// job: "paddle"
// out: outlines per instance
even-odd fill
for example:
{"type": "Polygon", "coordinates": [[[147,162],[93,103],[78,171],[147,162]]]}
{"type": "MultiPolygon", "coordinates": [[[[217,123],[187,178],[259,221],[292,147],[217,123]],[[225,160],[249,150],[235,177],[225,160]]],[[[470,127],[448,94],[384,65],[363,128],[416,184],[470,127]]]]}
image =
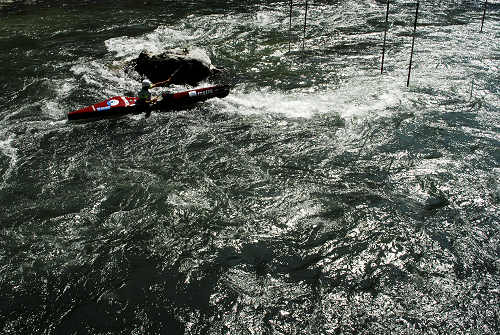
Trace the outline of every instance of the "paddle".
{"type": "MultiPolygon", "coordinates": [[[[166,86],[171,82],[174,77],[179,71],[179,70],[184,66],[182,65],[174,71],[167,80],[153,84],[149,87],[152,88],[162,86],[166,86]]],[[[159,97],[155,97],[151,99],[150,102],[155,103],[156,103],[159,97]]]]}
{"type": "Polygon", "coordinates": [[[169,84],[173,79],[174,77],[179,71],[183,66],[182,64],[181,66],[174,71],[167,80],[153,84],[151,87],[151,88],[161,86],[165,86],[169,84]]]}

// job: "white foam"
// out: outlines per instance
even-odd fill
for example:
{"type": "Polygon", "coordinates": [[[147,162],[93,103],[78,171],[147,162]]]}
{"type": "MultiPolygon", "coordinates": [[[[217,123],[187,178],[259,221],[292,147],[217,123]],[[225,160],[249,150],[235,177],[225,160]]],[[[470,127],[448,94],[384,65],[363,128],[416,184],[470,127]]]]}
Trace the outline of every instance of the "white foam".
{"type": "Polygon", "coordinates": [[[81,60],[78,64],[71,67],[71,71],[76,75],[81,77],[87,84],[94,86],[101,92],[102,97],[105,97],[119,95],[123,95],[125,91],[133,91],[138,90],[140,85],[137,81],[130,77],[118,66],[111,66],[98,61],[85,61],[81,60]]]}
{"type": "Polygon", "coordinates": [[[55,80],[50,81],[49,85],[56,93],[57,98],[53,99],[45,99],[40,102],[40,107],[43,112],[48,115],[55,119],[60,119],[63,115],[66,108],[66,103],[64,102],[76,87],[76,81],[72,78],[65,79],[61,79],[55,80]]]}
{"type": "Polygon", "coordinates": [[[105,45],[109,52],[114,52],[116,57],[130,60],[137,57],[141,51],[146,50],[152,53],[159,53],[178,47],[184,47],[188,45],[190,41],[195,40],[201,37],[199,32],[194,31],[178,30],[163,26],[160,26],[152,32],[139,37],[130,37],[126,36],[114,38],[105,41],[105,45]]]}
{"type": "Polygon", "coordinates": [[[294,92],[284,93],[263,91],[248,93],[232,93],[227,97],[219,102],[227,112],[234,112],[247,115],[252,114],[279,114],[293,118],[310,118],[315,115],[330,113],[335,113],[345,118],[369,116],[385,116],[390,112],[387,108],[401,105],[401,100],[405,98],[406,92],[401,89],[401,85],[395,83],[390,79],[375,80],[369,85],[362,85],[357,79],[346,83],[339,88],[314,89],[307,93],[298,93],[294,92]]]}
{"type": "Polygon", "coordinates": [[[2,190],[7,184],[7,181],[11,174],[18,160],[17,153],[17,149],[12,146],[13,136],[9,136],[6,140],[0,141],[0,152],[6,156],[10,159],[9,166],[5,172],[3,176],[3,178],[1,186],[2,190]]]}

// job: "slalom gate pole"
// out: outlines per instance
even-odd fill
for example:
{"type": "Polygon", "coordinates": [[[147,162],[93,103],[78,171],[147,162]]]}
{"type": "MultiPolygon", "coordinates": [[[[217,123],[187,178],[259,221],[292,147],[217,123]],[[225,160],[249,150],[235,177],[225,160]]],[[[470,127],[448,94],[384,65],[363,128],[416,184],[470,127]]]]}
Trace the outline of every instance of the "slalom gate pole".
{"type": "Polygon", "coordinates": [[[473,93],[474,83],[474,79],[472,79],[471,85],[470,98],[470,102],[472,99],[473,93]]]}
{"type": "Polygon", "coordinates": [[[307,20],[308,4],[308,0],[306,0],[305,4],[305,8],[304,25],[304,31],[303,44],[302,48],[304,53],[305,48],[306,30],[307,24],[307,20]]]}
{"type": "Polygon", "coordinates": [[[291,38],[292,20],[292,14],[293,0],[290,0],[290,5],[289,22],[289,53],[291,50],[291,38]]]}
{"type": "Polygon", "coordinates": [[[412,43],[410,61],[408,74],[407,87],[409,87],[410,77],[411,75],[412,63],[414,48],[414,44],[415,40],[417,23],[419,7],[419,0],[417,0],[417,4],[415,17],[414,28],[412,43]]]}
{"type": "Polygon", "coordinates": [[[484,10],[482,19],[481,28],[480,32],[482,33],[483,31],[483,27],[486,13],[487,5],[488,4],[487,0],[486,0],[484,6],[484,10]]]}
{"type": "Polygon", "coordinates": [[[389,6],[390,1],[391,0],[387,0],[387,5],[386,18],[385,25],[384,38],[382,54],[381,69],[381,74],[383,73],[384,63],[385,54],[386,42],[386,38],[388,27],[389,6]]]}

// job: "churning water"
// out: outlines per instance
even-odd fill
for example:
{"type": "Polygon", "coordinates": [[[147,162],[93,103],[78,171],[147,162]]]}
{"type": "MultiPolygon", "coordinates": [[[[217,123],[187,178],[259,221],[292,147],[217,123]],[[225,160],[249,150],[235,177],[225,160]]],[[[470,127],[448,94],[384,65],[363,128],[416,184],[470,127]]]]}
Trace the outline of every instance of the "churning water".
{"type": "Polygon", "coordinates": [[[62,1],[0,2],[0,327],[2,334],[498,334],[500,330],[500,193],[499,67],[500,3],[490,0],[482,34],[483,1],[421,1],[410,86],[406,82],[416,2],[391,1],[384,75],[379,75],[385,17],[385,0],[309,1],[305,47],[302,51],[304,1],[293,1],[291,47],[288,53],[289,1],[128,1],[62,1]],[[234,88],[228,98],[210,101],[188,110],[77,124],[66,122],[66,113],[112,96],[139,90],[138,76],[126,71],[126,64],[144,49],[156,53],[172,48],[190,48],[225,69],[234,88]]]}

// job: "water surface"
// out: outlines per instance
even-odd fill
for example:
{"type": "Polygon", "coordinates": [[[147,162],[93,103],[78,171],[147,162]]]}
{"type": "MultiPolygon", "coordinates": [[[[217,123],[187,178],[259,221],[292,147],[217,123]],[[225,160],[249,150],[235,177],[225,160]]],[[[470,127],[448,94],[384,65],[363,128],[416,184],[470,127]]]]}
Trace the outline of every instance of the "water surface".
{"type": "MultiPolygon", "coordinates": [[[[315,1],[309,6],[305,50],[302,46],[304,6],[293,7],[291,52],[288,37],[288,1],[154,1],[76,1],[3,4],[0,14],[0,202],[0,329],[6,334],[498,334],[500,321],[499,148],[499,3],[491,2],[483,32],[479,33],[483,4],[476,1],[425,1],[421,2],[411,84],[405,88],[415,9],[414,1],[391,2],[385,72],[379,75],[386,2],[377,1],[315,1]],[[126,64],[143,50],[159,52],[176,47],[194,49],[228,71],[227,79],[234,87],[228,98],[212,100],[189,110],[85,123],[68,123],[65,113],[112,96],[138,91],[141,78],[125,70],[126,64]]],[[[188,88],[174,85],[173,91],[188,88]]]]}

